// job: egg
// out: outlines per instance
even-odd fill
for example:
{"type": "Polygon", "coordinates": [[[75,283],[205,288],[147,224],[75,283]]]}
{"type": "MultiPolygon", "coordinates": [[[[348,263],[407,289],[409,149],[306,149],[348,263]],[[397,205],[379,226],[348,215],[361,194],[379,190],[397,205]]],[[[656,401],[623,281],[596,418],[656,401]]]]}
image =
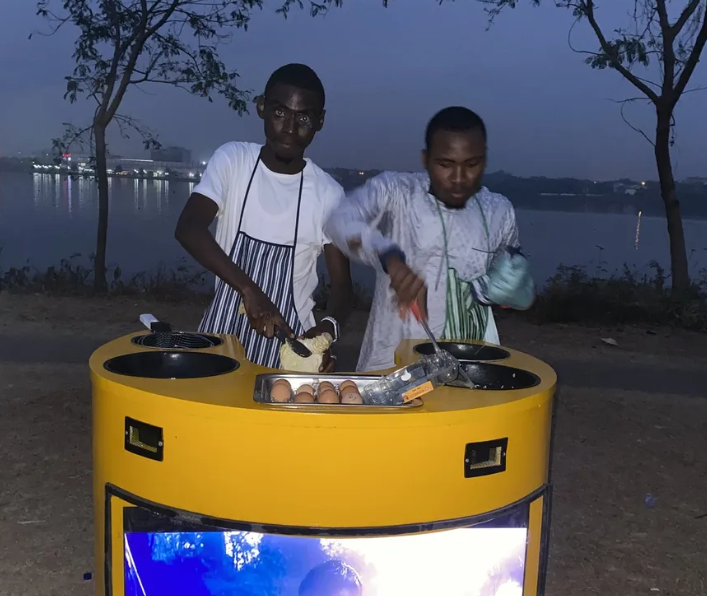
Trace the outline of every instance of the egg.
{"type": "Polygon", "coordinates": [[[360,394],[357,390],[350,387],[348,387],[342,392],[341,403],[344,404],[357,404],[359,405],[364,403],[360,394]]]}
{"type": "Polygon", "coordinates": [[[319,384],[319,392],[321,392],[327,389],[334,390],[336,390],[334,386],[331,382],[327,381],[321,381],[319,384]]]}
{"type": "Polygon", "coordinates": [[[291,389],[291,386],[289,382],[285,379],[278,379],[271,385],[271,389],[277,386],[284,386],[288,388],[289,389],[291,389]]]}
{"type": "Polygon", "coordinates": [[[356,383],[351,380],[344,380],[339,386],[339,391],[342,392],[347,388],[345,387],[351,387],[354,389],[358,390],[356,383]]]}
{"type": "Polygon", "coordinates": [[[310,394],[314,395],[314,390],[311,384],[303,384],[297,389],[297,393],[304,392],[310,393],[310,394]]]}
{"type": "Polygon", "coordinates": [[[270,394],[271,399],[273,402],[282,403],[289,401],[291,396],[291,385],[286,381],[283,383],[276,383],[271,387],[270,394]]]}
{"type": "Polygon", "coordinates": [[[313,395],[307,392],[301,392],[296,395],[294,399],[295,403],[314,403],[315,400],[313,395]]]}
{"type": "Polygon", "coordinates": [[[318,402],[324,404],[339,404],[339,398],[336,392],[332,389],[325,389],[320,391],[318,398],[318,402]]]}

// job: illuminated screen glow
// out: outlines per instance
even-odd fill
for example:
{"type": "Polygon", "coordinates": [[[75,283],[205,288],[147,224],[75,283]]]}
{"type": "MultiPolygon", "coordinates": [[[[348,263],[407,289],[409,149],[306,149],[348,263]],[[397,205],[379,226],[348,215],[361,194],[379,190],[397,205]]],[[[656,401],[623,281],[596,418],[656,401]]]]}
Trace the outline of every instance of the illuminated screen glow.
{"type": "Polygon", "coordinates": [[[124,535],[125,572],[125,596],[435,596],[522,596],[527,534],[527,529],[519,527],[493,527],[485,526],[461,528],[422,534],[338,539],[226,531],[184,532],[129,532],[124,535]]]}

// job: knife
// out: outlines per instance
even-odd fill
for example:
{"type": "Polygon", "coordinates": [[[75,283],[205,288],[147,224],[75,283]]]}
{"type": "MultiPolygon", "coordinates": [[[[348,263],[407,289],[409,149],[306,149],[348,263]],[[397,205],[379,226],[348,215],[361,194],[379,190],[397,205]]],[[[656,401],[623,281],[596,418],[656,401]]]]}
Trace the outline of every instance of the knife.
{"type": "Polygon", "coordinates": [[[275,335],[281,342],[286,343],[290,346],[294,353],[303,358],[307,358],[311,356],[312,352],[301,342],[296,339],[290,338],[284,330],[276,326],[276,331],[275,335]]]}

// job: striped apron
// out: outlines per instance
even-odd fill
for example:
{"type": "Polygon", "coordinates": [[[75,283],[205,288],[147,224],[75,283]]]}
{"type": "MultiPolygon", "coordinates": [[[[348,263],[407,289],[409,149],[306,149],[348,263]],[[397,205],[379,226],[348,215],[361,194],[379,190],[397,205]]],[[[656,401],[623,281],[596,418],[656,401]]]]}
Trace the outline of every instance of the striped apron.
{"type": "MultiPolygon", "coordinates": [[[[461,279],[455,269],[451,267],[449,259],[447,231],[442,211],[436,199],[432,198],[436,206],[442,227],[444,246],[444,259],[441,264],[446,266],[446,295],[445,324],[441,339],[449,340],[484,340],[491,312],[491,307],[477,303],[473,298],[470,283],[461,279]]],[[[474,196],[475,201],[480,213],[486,237],[487,249],[490,241],[490,236],[486,217],[478,197],[474,196]]],[[[488,269],[491,257],[487,257],[486,269],[488,269]]]]}
{"type": "MultiPolygon", "coordinates": [[[[304,176],[304,170],[301,175],[294,231],[294,238],[292,246],[276,244],[254,238],[241,231],[241,227],[252,183],[260,161],[258,157],[247,187],[235,238],[229,256],[262,291],[271,301],[297,336],[301,335],[304,331],[295,306],[293,286],[293,271],[304,176]]],[[[247,316],[237,313],[242,301],[240,293],[217,277],[215,295],[199,326],[199,332],[236,335],[243,347],[248,360],[259,365],[272,368],[280,368],[280,343],[276,338],[269,339],[252,330],[247,316]]]]}

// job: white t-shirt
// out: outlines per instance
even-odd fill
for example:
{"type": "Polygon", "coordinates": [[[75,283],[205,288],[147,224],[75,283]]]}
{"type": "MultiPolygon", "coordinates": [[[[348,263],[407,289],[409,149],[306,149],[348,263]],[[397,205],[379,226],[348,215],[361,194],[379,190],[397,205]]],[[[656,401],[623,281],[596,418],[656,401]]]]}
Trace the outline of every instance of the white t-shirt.
{"type": "MultiPolygon", "coordinates": [[[[340,184],[310,160],[306,158],[293,273],[294,303],[305,331],[315,325],[312,309],[314,305],[313,294],[318,284],[316,264],[325,244],[331,243],[322,229],[331,210],[344,198],[344,191],[340,184]]],[[[235,240],[248,183],[258,158],[262,145],[252,143],[230,142],[218,148],[209,161],[201,181],[194,187],[193,192],[210,198],[218,205],[216,240],[223,250],[229,255],[235,240]]],[[[252,238],[276,244],[292,246],[294,241],[297,207],[301,174],[283,174],[272,172],[261,161],[258,165],[250,189],[240,230],[252,238]]]]}

